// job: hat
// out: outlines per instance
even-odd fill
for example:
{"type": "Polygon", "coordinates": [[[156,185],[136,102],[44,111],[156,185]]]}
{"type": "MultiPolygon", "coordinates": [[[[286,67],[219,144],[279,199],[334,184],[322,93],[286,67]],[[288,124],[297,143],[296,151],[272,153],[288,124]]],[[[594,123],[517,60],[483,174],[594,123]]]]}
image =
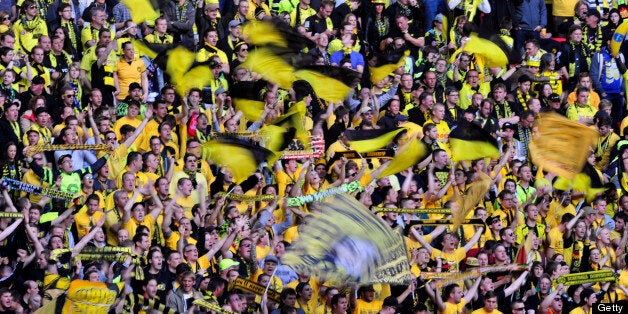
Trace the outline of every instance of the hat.
{"type": "Polygon", "coordinates": [[[29,129],[26,131],[26,133],[27,135],[34,132],[35,133],[40,134],[39,131],[38,131],[35,129],[31,129],[33,128],[29,129]]]}
{"type": "Polygon", "coordinates": [[[560,102],[561,100],[559,95],[555,93],[551,93],[553,94],[550,94],[548,98],[550,100],[548,101],[556,102],[560,102]]]}
{"type": "Polygon", "coordinates": [[[408,121],[408,119],[405,115],[399,114],[395,116],[394,121],[397,122],[404,122],[408,121]]]}
{"type": "Polygon", "coordinates": [[[40,84],[45,84],[45,81],[43,77],[39,76],[36,76],[32,79],[31,84],[31,85],[40,84]]]}
{"type": "Polygon", "coordinates": [[[584,215],[595,214],[597,214],[597,211],[592,208],[593,207],[588,206],[584,206],[584,207],[580,209],[583,211],[584,211],[584,215]]]}
{"type": "Polygon", "coordinates": [[[212,69],[217,69],[222,67],[221,63],[212,58],[208,62],[209,67],[212,69]]]}
{"type": "Polygon", "coordinates": [[[383,0],[372,0],[372,4],[375,5],[379,5],[377,4],[384,5],[385,5],[385,1],[383,0]]]}
{"type": "Polygon", "coordinates": [[[382,307],[390,307],[397,308],[399,307],[399,303],[397,299],[395,297],[391,296],[389,296],[384,299],[382,307]]]}
{"type": "Polygon", "coordinates": [[[468,257],[466,260],[466,265],[469,267],[477,267],[479,266],[479,262],[477,258],[473,257],[468,257]]]}
{"type": "Polygon", "coordinates": [[[256,8],[254,12],[254,16],[259,19],[259,18],[264,15],[262,15],[263,13],[265,16],[265,12],[266,13],[264,9],[265,8],[259,7],[257,8],[256,8]]]}
{"type": "Polygon", "coordinates": [[[361,113],[363,114],[370,111],[373,111],[373,109],[369,107],[365,107],[361,109],[360,112],[361,113]]]}
{"type": "Polygon", "coordinates": [[[272,255],[268,255],[265,259],[264,261],[267,262],[273,262],[277,264],[279,264],[279,261],[277,257],[272,255]]]}
{"type": "Polygon", "coordinates": [[[504,130],[509,129],[516,131],[517,127],[514,124],[507,122],[502,125],[502,131],[506,131],[504,130]]]}
{"type": "Polygon", "coordinates": [[[491,224],[495,222],[495,220],[500,221],[501,221],[501,218],[498,216],[488,216],[486,219],[486,223],[489,224],[491,224]]]}
{"type": "Polygon", "coordinates": [[[240,21],[236,20],[231,20],[233,21],[230,21],[228,25],[230,28],[238,26],[242,24],[240,21]]]}
{"type": "Polygon", "coordinates": [[[443,23],[443,19],[444,17],[442,13],[440,13],[436,15],[433,20],[434,21],[441,23],[443,23]]]}
{"type": "Polygon", "coordinates": [[[222,93],[226,93],[226,91],[223,87],[219,87],[214,93],[217,95],[222,93]]]}
{"type": "Polygon", "coordinates": [[[210,10],[215,10],[219,9],[219,4],[217,3],[211,2],[213,3],[207,3],[205,7],[205,9],[210,10]]]}
{"type": "Polygon", "coordinates": [[[220,271],[223,271],[229,268],[239,266],[239,262],[236,262],[235,260],[228,258],[224,258],[226,259],[222,259],[219,263],[219,267],[220,271]]]}
{"type": "Polygon", "coordinates": [[[540,61],[538,60],[528,59],[526,62],[526,66],[536,67],[540,67],[540,61]]]}
{"type": "Polygon", "coordinates": [[[132,90],[138,89],[142,90],[142,86],[138,83],[136,82],[132,82],[131,84],[130,82],[129,88],[129,92],[134,91],[132,90]]]}
{"type": "Polygon", "coordinates": [[[65,154],[61,156],[60,156],[57,161],[57,164],[60,165],[63,161],[66,158],[70,158],[71,160],[72,156],[71,154],[65,154]]]}
{"type": "Polygon", "coordinates": [[[589,9],[586,14],[587,17],[591,16],[595,16],[599,19],[597,20],[601,19],[601,15],[599,11],[596,9],[589,9]]]}
{"type": "Polygon", "coordinates": [[[40,114],[43,113],[47,113],[47,111],[45,107],[41,107],[37,108],[34,112],[34,116],[36,117],[40,114]]]}
{"type": "Polygon", "coordinates": [[[524,74],[522,75],[518,78],[518,83],[529,82],[531,81],[531,79],[528,75],[524,74]]]}

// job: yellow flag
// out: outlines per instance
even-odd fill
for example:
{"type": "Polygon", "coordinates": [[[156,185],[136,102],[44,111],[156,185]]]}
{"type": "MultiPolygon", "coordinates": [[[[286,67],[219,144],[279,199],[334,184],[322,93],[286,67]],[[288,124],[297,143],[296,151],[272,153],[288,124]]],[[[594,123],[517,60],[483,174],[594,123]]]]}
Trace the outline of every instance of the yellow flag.
{"type": "Polygon", "coordinates": [[[570,120],[557,114],[545,113],[540,116],[536,123],[537,131],[533,134],[532,139],[529,145],[530,155],[532,162],[541,167],[546,171],[555,173],[559,176],[566,178],[570,180],[574,180],[577,174],[581,172],[590,153],[590,149],[597,138],[597,132],[594,130],[576,122],[570,120]]]}

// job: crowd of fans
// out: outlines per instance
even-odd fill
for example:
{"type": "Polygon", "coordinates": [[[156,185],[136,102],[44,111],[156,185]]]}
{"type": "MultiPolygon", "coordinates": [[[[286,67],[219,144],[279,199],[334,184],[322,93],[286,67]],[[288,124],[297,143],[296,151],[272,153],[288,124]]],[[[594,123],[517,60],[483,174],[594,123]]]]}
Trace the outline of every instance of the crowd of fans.
{"type": "Polygon", "coordinates": [[[0,105],[0,167],[3,177],[43,187],[30,193],[3,181],[2,213],[23,213],[22,218],[0,218],[0,313],[30,313],[64,294],[73,280],[127,284],[111,307],[112,312],[155,313],[159,312],[125,297],[132,292],[181,312],[241,312],[321,314],[332,313],[590,313],[597,303],[625,303],[628,293],[628,202],[625,55],[611,53],[610,45],[626,11],[623,1],[527,0],[322,0],[158,1],[160,18],[136,24],[128,7],[118,0],[12,0],[0,2],[0,105]],[[285,157],[273,164],[264,162],[249,177],[238,177],[202,151],[203,144],[226,133],[265,144],[259,130],[279,119],[295,104],[294,91],[280,88],[243,65],[252,46],[242,32],[248,22],[279,17],[311,41],[303,51],[318,65],[345,67],[361,73],[362,79],[342,103],[323,102],[320,110],[312,110],[314,95],[304,98],[309,111],[302,123],[312,137],[325,140],[324,156],[312,159],[309,144],[296,140],[290,148],[303,154],[300,159],[285,157]],[[297,273],[282,261],[307,217],[319,215],[316,203],[290,208],[285,199],[315,193],[356,180],[364,189],[354,196],[369,209],[391,209],[379,215],[386,224],[403,232],[413,279],[411,285],[351,285],[308,273],[297,273]],[[536,119],[544,112],[554,112],[595,129],[600,134],[584,168],[600,192],[593,196],[534,164],[528,153],[536,119]],[[433,150],[427,159],[395,175],[374,180],[391,158],[335,159],[334,154],[353,150],[344,130],[393,129],[400,126],[408,128],[387,146],[395,151],[403,140],[422,141],[433,150]],[[195,52],[196,61],[211,68],[211,85],[179,93],[162,65],[136,43],[161,52],[178,45],[195,52]],[[501,159],[450,162],[449,132],[467,122],[475,123],[498,140],[501,159]],[[470,214],[485,225],[421,226],[422,218],[447,218],[443,214],[411,212],[415,209],[443,209],[470,190],[481,172],[492,178],[492,188],[470,214]],[[459,50],[474,32],[492,35],[521,57],[502,68],[487,68],[482,57],[459,50]],[[264,109],[257,121],[250,121],[229,96],[235,83],[249,81],[264,109]],[[465,282],[438,287],[438,274],[513,264],[512,271],[488,272],[465,282]],[[613,270],[616,281],[564,285],[555,279],[568,273],[613,270]],[[407,50],[402,66],[381,80],[372,81],[370,69],[407,50]],[[281,293],[279,302],[231,285],[240,277],[281,293]],[[72,202],[51,196],[55,190],[79,196],[72,202]],[[116,259],[97,257],[121,247],[128,249],[116,259]],[[33,150],[33,145],[58,144],[58,150],[41,152],[33,150]],[[192,304],[197,298],[215,304],[221,311],[192,304]],[[83,145],[108,143],[109,149],[83,145]]]}

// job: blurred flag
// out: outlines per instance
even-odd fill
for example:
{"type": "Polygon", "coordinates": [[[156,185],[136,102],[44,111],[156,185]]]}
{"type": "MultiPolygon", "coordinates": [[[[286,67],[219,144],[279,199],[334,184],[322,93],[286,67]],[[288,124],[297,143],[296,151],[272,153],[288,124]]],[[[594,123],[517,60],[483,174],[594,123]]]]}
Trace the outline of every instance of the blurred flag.
{"type": "Polygon", "coordinates": [[[401,235],[393,230],[352,196],[340,194],[336,196],[331,200],[320,205],[322,211],[320,215],[305,223],[299,231],[299,237],[282,258],[282,263],[290,266],[298,273],[307,273],[338,284],[356,283],[361,284],[374,283],[409,284],[412,279],[404,242],[401,235]]]}
{"type": "Polygon", "coordinates": [[[597,137],[597,133],[595,130],[556,114],[548,113],[543,113],[536,122],[536,131],[533,135],[529,145],[530,156],[533,163],[542,168],[546,171],[555,173],[559,176],[566,178],[570,180],[574,180],[577,174],[581,172],[591,151],[597,137]]]}

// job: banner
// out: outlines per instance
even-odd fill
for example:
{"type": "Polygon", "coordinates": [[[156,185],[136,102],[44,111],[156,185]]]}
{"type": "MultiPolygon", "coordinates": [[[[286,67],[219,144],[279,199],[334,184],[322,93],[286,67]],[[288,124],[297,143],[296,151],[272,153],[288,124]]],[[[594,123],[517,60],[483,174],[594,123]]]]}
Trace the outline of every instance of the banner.
{"type": "Polygon", "coordinates": [[[451,209],[449,208],[421,208],[417,209],[407,208],[382,208],[375,210],[375,213],[391,212],[400,213],[425,214],[445,214],[447,215],[452,213],[451,209]]]}
{"type": "Polygon", "coordinates": [[[239,194],[220,192],[218,194],[218,198],[226,197],[226,198],[230,200],[243,201],[249,202],[262,201],[272,201],[275,197],[276,196],[271,194],[263,195],[255,195],[239,194]]]}
{"type": "Polygon", "coordinates": [[[54,198],[70,202],[74,199],[75,195],[70,193],[57,190],[56,189],[48,188],[27,183],[13,179],[5,177],[1,179],[5,182],[2,184],[8,184],[9,189],[13,189],[21,191],[32,194],[41,195],[46,196],[50,198],[54,198]]]}
{"type": "MultiPolygon", "coordinates": [[[[258,295],[262,296],[266,290],[266,287],[259,284],[243,278],[238,277],[235,281],[230,284],[231,286],[230,290],[234,289],[238,289],[258,295]]],[[[277,303],[280,303],[280,294],[276,291],[272,289],[268,289],[267,294],[268,300],[271,300],[277,303]]]]}
{"type": "Polygon", "coordinates": [[[353,181],[337,187],[321,191],[311,194],[289,198],[288,197],[287,202],[288,206],[292,206],[296,207],[300,206],[329,197],[339,194],[356,192],[357,191],[362,191],[362,187],[360,186],[359,181],[353,181]]]}
{"type": "Polygon", "coordinates": [[[50,144],[43,144],[41,145],[36,145],[27,147],[26,154],[28,156],[32,156],[35,154],[47,151],[70,150],[110,150],[111,146],[108,144],[54,144],[56,145],[50,144]]]}
{"type": "MultiPolygon", "coordinates": [[[[420,220],[411,220],[410,223],[411,226],[414,225],[433,226],[454,224],[454,221],[450,219],[422,219],[420,220]]],[[[478,218],[473,218],[475,219],[464,219],[461,224],[464,225],[483,225],[485,224],[482,220],[478,218]]]]}
{"type": "Polygon", "coordinates": [[[617,274],[610,270],[599,270],[597,271],[593,271],[577,273],[568,274],[562,275],[553,281],[553,284],[562,284],[566,286],[571,285],[581,284],[595,282],[617,282],[617,274]]]}
{"type": "Polygon", "coordinates": [[[231,312],[224,309],[219,306],[202,299],[196,299],[191,303],[210,310],[219,314],[236,314],[233,312],[231,312]]]}
{"type": "Polygon", "coordinates": [[[132,293],[127,296],[125,307],[122,313],[134,313],[133,307],[137,304],[142,306],[142,310],[149,309],[153,309],[158,311],[164,314],[177,314],[181,313],[177,311],[154,299],[147,299],[142,294],[132,293]]]}
{"type": "Polygon", "coordinates": [[[13,212],[0,212],[0,218],[22,218],[25,216],[21,213],[13,212]]]}
{"type": "Polygon", "coordinates": [[[290,266],[298,273],[306,273],[320,277],[322,281],[329,280],[336,284],[346,284],[350,283],[365,284],[370,283],[409,284],[412,279],[404,242],[402,236],[394,231],[353,197],[341,194],[328,201],[321,204],[321,214],[303,225],[303,229],[299,231],[299,239],[293,243],[282,259],[282,263],[290,266]]]}

